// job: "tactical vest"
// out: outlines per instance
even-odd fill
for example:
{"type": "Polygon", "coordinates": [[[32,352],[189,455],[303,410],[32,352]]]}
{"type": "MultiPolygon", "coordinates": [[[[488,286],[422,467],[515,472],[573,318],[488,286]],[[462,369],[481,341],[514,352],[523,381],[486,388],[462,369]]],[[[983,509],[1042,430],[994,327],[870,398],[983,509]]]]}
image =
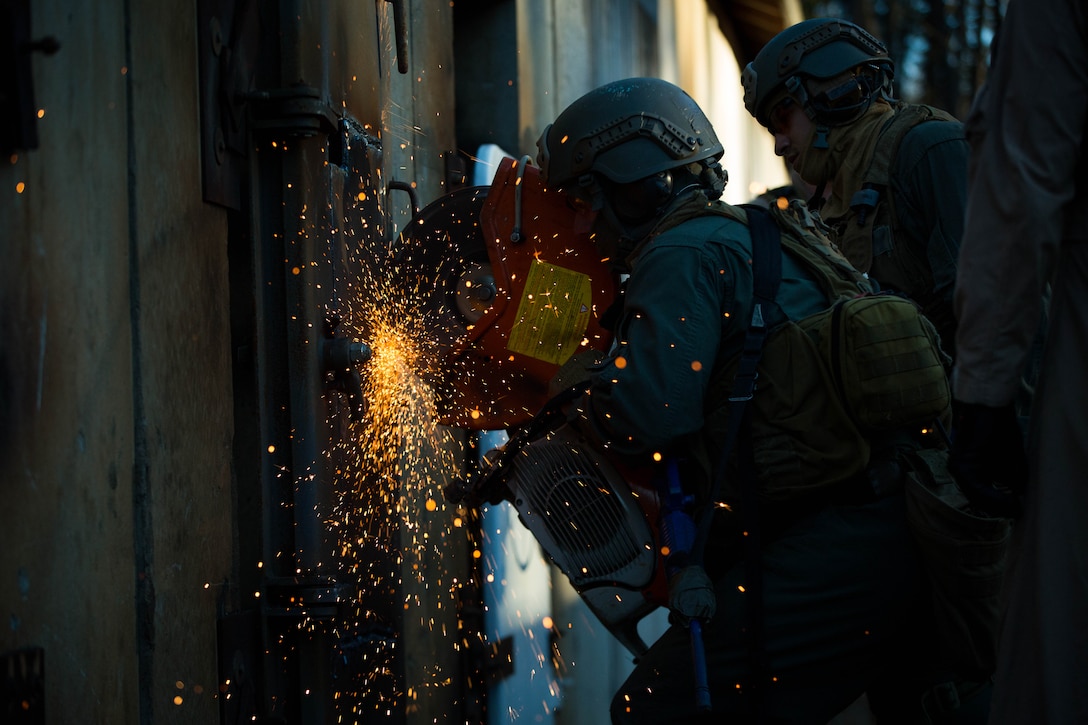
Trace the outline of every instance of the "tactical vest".
{"type": "Polygon", "coordinates": [[[829,236],[858,270],[867,273],[884,288],[905,294],[920,305],[929,318],[942,330],[952,329],[954,325],[950,310],[942,310],[940,301],[934,293],[934,276],[923,245],[901,243],[904,235],[896,213],[890,182],[890,171],[904,136],[918,124],[934,121],[957,121],[951,115],[927,105],[901,104],[880,131],[870,163],[864,175],[861,187],[851,198],[849,211],[842,215],[824,220],[829,229],[829,236]]]}

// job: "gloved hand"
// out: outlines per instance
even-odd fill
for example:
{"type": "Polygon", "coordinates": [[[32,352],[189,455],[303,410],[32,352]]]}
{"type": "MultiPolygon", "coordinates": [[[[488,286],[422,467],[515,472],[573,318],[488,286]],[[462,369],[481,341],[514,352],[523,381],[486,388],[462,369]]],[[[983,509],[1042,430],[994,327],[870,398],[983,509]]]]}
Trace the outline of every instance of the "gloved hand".
{"type": "Polygon", "coordinates": [[[549,382],[548,387],[548,394],[551,399],[578,384],[590,380],[592,369],[600,364],[605,358],[605,353],[587,347],[576,352],[563,364],[549,382]]]}
{"type": "Polygon", "coordinates": [[[669,578],[669,609],[686,624],[693,619],[708,620],[713,617],[716,609],[716,598],[712,582],[702,567],[697,565],[689,565],[682,568],[669,578]]]}
{"type": "Polygon", "coordinates": [[[969,404],[956,401],[954,407],[949,468],[967,497],[974,506],[994,516],[1014,517],[1022,513],[1024,496],[1028,479],[1028,466],[1023,434],[1013,406],[994,407],[978,404],[969,404]]]}

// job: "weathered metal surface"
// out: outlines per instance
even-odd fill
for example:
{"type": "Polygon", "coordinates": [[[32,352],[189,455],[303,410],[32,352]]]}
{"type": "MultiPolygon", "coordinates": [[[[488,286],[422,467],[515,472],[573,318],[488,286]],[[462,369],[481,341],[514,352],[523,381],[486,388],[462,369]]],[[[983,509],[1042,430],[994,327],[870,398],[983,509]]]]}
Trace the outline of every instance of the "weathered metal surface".
{"type": "Polygon", "coordinates": [[[199,117],[195,109],[198,59],[192,3],[125,3],[128,55],[128,199],[132,256],[129,261],[133,348],[134,508],[133,554],[138,572],[136,586],[140,721],[164,723],[214,722],[218,714],[218,676],[215,637],[217,616],[232,577],[232,478],[231,443],[233,424],[226,215],[221,208],[204,203],[201,189],[199,117]]]}
{"type": "Polygon", "coordinates": [[[0,271],[0,326],[2,330],[0,478],[5,505],[0,508],[0,577],[5,626],[3,650],[40,647],[49,666],[44,682],[48,722],[137,722],[132,500],[133,444],[131,318],[129,299],[129,210],[127,192],[124,24],[119,2],[59,9],[53,3],[37,2],[32,6],[34,32],[58,37],[63,51],[34,67],[40,148],[5,159],[0,167],[0,243],[5,263],[0,271]]]}

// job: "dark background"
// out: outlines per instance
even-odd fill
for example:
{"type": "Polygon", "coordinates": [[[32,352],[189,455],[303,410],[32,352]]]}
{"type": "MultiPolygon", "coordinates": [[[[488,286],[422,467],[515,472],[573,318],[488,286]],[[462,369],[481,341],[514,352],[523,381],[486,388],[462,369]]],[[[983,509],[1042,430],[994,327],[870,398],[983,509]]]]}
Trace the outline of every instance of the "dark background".
{"type": "Polygon", "coordinates": [[[900,97],[911,102],[927,103],[946,110],[962,120],[966,118],[972,98],[985,77],[993,36],[1000,24],[1008,0],[837,0],[801,0],[805,17],[837,16],[851,20],[865,28],[885,42],[896,65],[896,88],[900,97]]]}

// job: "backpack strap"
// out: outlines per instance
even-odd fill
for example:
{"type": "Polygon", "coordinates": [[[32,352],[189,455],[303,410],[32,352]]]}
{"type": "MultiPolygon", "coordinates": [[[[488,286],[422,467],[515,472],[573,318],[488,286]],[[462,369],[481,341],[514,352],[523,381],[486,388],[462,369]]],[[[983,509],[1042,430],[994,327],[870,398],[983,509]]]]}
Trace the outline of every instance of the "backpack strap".
{"type": "MultiPolygon", "coordinates": [[[[739,431],[746,404],[752,399],[764,342],[768,331],[766,317],[776,304],[775,300],[781,281],[781,234],[777,225],[766,210],[757,206],[747,206],[748,222],[752,243],[752,262],[754,281],[754,298],[753,307],[738,366],[729,397],[729,413],[726,436],[715,472],[710,501],[714,501],[720,495],[728,459],[739,431]]],[[[700,526],[699,542],[696,548],[701,554],[711,514],[704,512],[700,526]]]]}
{"type": "MultiPolygon", "coordinates": [[[[860,226],[864,226],[867,217],[875,211],[890,183],[890,170],[904,136],[918,124],[932,120],[942,121],[955,119],[944,112],[927,105],[917,104],[901,104],[879,134],[873,156],[863,178],[862,186],[851,198],[850,207],[857,214],[856,223],[860,226]]],[[[874,250],[874,255],[878,253],[885,250],[874,250]]]]}
{"type": "Polygon", "coordinates": [[[753,295],[753,309],[741,354],[740,362],[729,399],[731,404],[750,400],[753,394],[757,368],[768,327],[767,322],[777,304],[775,300],[781,281],[782,260],[781,253],[781,232],[767,211],[755,205],[746,206],[749,229],[752,241],[753,295]]]}
{"type": "Polygon", "coordinates": [[[744,539],[744,578],[747,596],[746,609],[750,639],[749,654],[752,671],[751,689],[758,715],[762,718],[764,708],[763,687],[768,665],[766,654],[763,623],[760,518],[758,488],[751,438],[750,414],[747,405],[754,392],[758,366],[768,329],[765,317],[776,304],[775,300],[781,281],[782,258],[780,229],[767,210],[757,206],[746,206],[752,249],[752,263],[754,282],[754,304],[738,367],[729,398],[727,432],[715,471],[709,503],[701,513],[694,548],[695,561],[701,565],[713,517],[713,503],[720,495],[726,473],[728,458],[738,439],[744,443],[737,450],[742,489],[742,517],[746,535],[744,539]]]}

